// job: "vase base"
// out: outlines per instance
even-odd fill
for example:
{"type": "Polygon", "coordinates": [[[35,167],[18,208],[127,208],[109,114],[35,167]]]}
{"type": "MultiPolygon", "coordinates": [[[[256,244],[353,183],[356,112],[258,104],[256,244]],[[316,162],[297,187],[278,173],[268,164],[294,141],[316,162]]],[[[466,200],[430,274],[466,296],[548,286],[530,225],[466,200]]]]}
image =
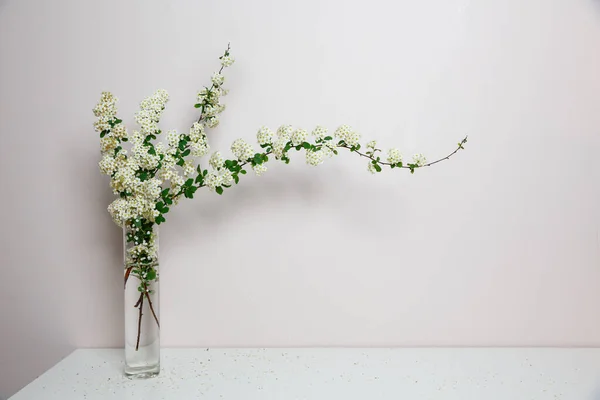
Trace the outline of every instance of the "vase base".
{"type": "Polygon", "coordinates": [[[132,367],[125,367],[124,373],[127,378],[132,379],[146,379],[153,378],[159,375],[160,369],[160,365],[154,366],[132,367]]]}

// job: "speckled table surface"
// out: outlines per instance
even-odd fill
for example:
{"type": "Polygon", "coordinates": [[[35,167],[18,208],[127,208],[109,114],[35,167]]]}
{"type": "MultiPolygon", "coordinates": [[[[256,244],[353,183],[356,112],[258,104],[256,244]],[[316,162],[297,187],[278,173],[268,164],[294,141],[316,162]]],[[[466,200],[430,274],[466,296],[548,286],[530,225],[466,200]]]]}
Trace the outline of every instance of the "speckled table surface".
{"type": "Polygon", "coordinates": [[[221,399],[249,400],[258,399],[296,399],[351,400],[358,399],[431,400],[512,400],[531,399],[600,400],[600,349],[500,348],[425,348],[394,349],[161,349],[161,374],[156,378],[145,380],[129,380],[122,375],[122,349],[81,349],[74,352],[11,398],[11,400],[140,399],[148,400],[221,399]]]}

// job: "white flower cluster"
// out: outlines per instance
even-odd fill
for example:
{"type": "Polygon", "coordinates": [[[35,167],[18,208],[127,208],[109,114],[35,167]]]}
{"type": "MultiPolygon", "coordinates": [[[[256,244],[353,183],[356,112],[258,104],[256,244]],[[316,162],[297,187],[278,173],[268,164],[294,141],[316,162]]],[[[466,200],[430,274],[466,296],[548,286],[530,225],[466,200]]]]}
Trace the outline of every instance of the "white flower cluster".
{"type": "Polygon", "coordinates": [[[207,154],[210,148],[209,147],[203,124],[196,122],[191,128],[189,132],[191,153],[193,157],[201,157],[207,154]]]}
{"type": "Polygon", "coordinates": [[[426,157],[422,154],[415,154],[413,157],[413,164],[415,164],[420,167],[424,166],[426,163],[426,157]]]}
{"type": "Polygon", "coordinates": [[[291,140],[293,145],[296,146],[300,145],[307,140],[308,136],[308,132],[302,129],[297,129],[291,133],[291,140]]]}
{"type": "Polygon", "coordinates": [[[225,55],[221,57],[221,64],[223,67],[227,67],[231,66],[234,62],[236,60],[229,55],[225,55]]]}
{"type": "Polygon", "coordinates": [[[317,126],[313,131],[312,133],[313,137],[317,140],[322,140],[327,136],[327,132],[328,132],[327,128],[321,126],[317,126]]]}
{"type": "Polygon", "coordinates": [[[100,100],[98,104],[94,107],[93,112],[98,119],[94,124],[95,130],[99,132],[105,131],[110,129],[109,122],[115,119],[117,110],[116,108],[116,104],[118,100],[112,93],[108,92],[102,92],[100,100]]]}
{"type": "Polygon", "coordinates": [[[267,127],[262,126],[257,133],[257,140],[260,146],[261,145],[265,145],[272,144],[273,140],[273,132],[267,127]]]}
{"type": "Polygon", "coordinates": [[[258,164],[252,167],[257,176],[259,176],[266,172],[267,171],[267,167],[264,163],[262,164],[258,164]]]}
{"type": "Polygon", "coordinates": [[[134,225],[127,228],[128,232],[131,232],[135,238],[127,248],[126,257],[126,264],[133,264],[138,262],[147,263],[156,261],[158,256],[158,247],[156,241],[156,236],[153,231],[149,236],[149,240],[141,240],[137,239],[138,228],[134,225]]]}
{"type": "Polygon", "coordinates": [[[341,140],[343,140],[348,146],[353,147],[359,144],[360,134],[354,131],[347,125],[341,125],[335,132],[335,136],[341,140]]]}
{"type": "Polygon", "coordinates": [[[326,153],[322,150],[312,151],[314,150],[307,150],[306,153],[306,160],[307,164],[314,166],[317,166],[323,163],[326,153]]]}
{"type": "Polygon", "coordinates": [[[163,111],[169,99],[168,93],[165,90],[161,89],[156,91],[154,95],[143,100],[140,105],[140,110],[136,115],[136,122],[140,125],[141,133],[145,136],[152,134],[155,134],[158,129],[157,126],[163,111]]]}
{"type": "Polygon", "coordinates": [[[246,161],[254,156],[254,151],[251,145],[242,139],[238,139],[233,142],[231,146],[231,150],[235,157],[240,161],[246,161]]]}
{"type": "Polygon", "coordinates": [[[211,191],[216,189],[218,187],[225,185],[229,186],[233,184],[234,180],[230,170],[225,168],[225,164],[224,159],[220,152],[214,152],[211,156],[209,160],[209,164],[211,168],[207,175],[204,179],[204,182],[211,191]]]}
{"type": "Polygon", "coordinates": [[[391,148],[388,152],[387,161],[392,164],[397,164],[402,161],[402,156],[399,150],[395,148],[391,148]]]}

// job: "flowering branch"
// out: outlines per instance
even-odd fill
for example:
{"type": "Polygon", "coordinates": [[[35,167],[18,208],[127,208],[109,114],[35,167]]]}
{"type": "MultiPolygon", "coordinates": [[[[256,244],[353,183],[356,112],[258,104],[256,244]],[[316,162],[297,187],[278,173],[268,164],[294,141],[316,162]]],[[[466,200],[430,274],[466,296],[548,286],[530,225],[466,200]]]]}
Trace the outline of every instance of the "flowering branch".
{"type": "Polygon", "coordinates": [[[338,154],[339,149],[344,149],[368,159],[367,170],[372,173],[381,172],[383,167],[407,169],[412,173],[417,169],[434,165],[451,157],[464,147],[467,138],[462,139],[453,153],[429,163],[422,154],[417,154],[406,164],[399,150],[395,148],[388,149],[386,160],[382,159],[375,141],[369,141],[361,152],[360,134],[343,124],[330,136],[326,128],[318,126],[313,130],[311,140],[307,131],[286,125],[280,126],[275,133],[266,127],[259,128],[257,140],[261,150],[256,152],[252,146],[242,139],[235,140],[230,147],[235,158],[226,159],[217,151],[209,157],[209,169],[202,169],[194,160],[208,154],[210,148],[207,139],[207,130],[218,126],[220,114],[226,109],[220,99],[228,93],[223,87],[225,80],[223,70],[234,63],[229,46],[220,58],[220,69],[211,76],[212,85],[199,91],[195,108],[200,109],[200,114],[187,133],[179,133],[174,130],[168,131],[166,144],[155,141],[163,133],[157,126],[168,101],[167,91],[159,90],[141,102],[136,118],[140,129],[129,134],[116,113],[116,99],[110,92],[103,92],[100,101],[93,111],[98,120],[93,124],[100,136],[102,159],[99,164],[101,172],[111,177],[112,192],[119,197],[107,208],[115,222],[125,228],[127,245],[124,282],[126,286],[131,274],[139,280],[140,299],[134,307],[139,307],[137,350],[139,342],[143,303],[145,297],[158,326],[159,322],[151,301],[151,284],[158,280],[158,260],[154,227],[166,221],[165,215],[182,197],[193,198],[196,191],[203,187],[222,195],[226,189],[239,182],[240,176],[247,173],[245,167],[250,166],[258,176],[266,172],[270,156],[287,164],[291,161],[287,152],[304,150],[307,163],[314,166],[322,164],[324,160],[338,154]],[[122,146],[129,141],[131,154],[122,146]]]}

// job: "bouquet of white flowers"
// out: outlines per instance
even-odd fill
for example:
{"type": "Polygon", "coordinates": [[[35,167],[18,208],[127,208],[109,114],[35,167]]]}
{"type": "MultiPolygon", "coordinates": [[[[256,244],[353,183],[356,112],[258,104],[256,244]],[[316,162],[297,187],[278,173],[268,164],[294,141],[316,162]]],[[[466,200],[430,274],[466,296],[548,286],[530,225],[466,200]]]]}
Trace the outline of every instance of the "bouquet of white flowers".
{"type": "Polygon", "coordinates": [[[391,147],[384,156],[374,140],[368,142],[363,151],[360,143],[361,135],[347,125],[342,125],[330,135],[325,127],[318,126],[310,132],[287,125],[280,126],[275,132],[264,126],[257,131],[258,150],[241,138],[231,144],[232,159],[228,159],[216,150],[208,159],[208,168],[203,169],[196,160],[208,154],[210,148],[207,138],[207,132],[218,125],[220,116],[226,107],[220,100],[228,93],[223,87],[225,80],[223,70],[234,63],[229,46],[220,59],[220,69],[211,76],[211,84],[198,92],[195,108],[199,109],[200,115],[188,132],[166,131],[166,143],[156,141],[162,133],[157,125],[169,99],[166,90],[159,90],[142,101],[136,119],[140,129],[129,133],[117,115],[117,98],[108,92],[103,92],[100,101],[93,110],[97,120],[93,126],[100,136],[102,158],[99,164],[101,172],[111,177],[110,184],[117,198],[108,208],[115,222],[125,230],[125,288],[131,275],[138,283],[135,307],[138,311],[135,351],[139,351],[143,310],[146,305],[158,327],[159,322],[152,295],[158,279],[158,253],[156,226],[166,221],[165,216],[182,197],[193,198],[197,189],[206,188],[220,195],[239,181],[249,167],[259,176],[267,170],[267,163],[273,158],[289,164],[291,151],[304,151],[307,163],[315,167],[344,149],[367,159],[367,171],[378,174],[384,168],[414,171],[450,158],[468,141],[465,137],[451,154],[432,162],[427,162],[423,155],[415,154],[410,162],[405,162],[399,150],[391,147]],[[123,147],[129,142],[129,152],[123,147]]]}

